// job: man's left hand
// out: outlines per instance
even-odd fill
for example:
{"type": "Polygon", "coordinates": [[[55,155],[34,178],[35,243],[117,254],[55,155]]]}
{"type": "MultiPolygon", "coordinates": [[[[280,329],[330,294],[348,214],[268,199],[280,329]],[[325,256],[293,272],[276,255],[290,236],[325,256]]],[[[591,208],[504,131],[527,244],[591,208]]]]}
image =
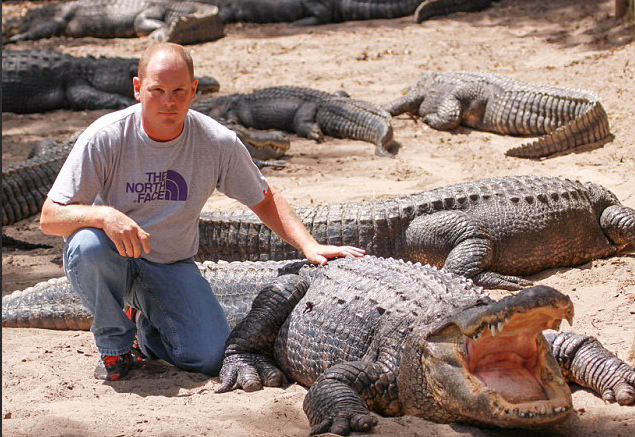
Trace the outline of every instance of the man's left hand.
{"type": "Polygon", "coordinates": [[[329,258],[344,257],[350,256],[355,257],[360,257],[365,255],[365,250],[351,246],[338,246],[317,244],[309,247],[304,250],[304,254],[311,263],[322,265],[326,264],[329,258]]]}

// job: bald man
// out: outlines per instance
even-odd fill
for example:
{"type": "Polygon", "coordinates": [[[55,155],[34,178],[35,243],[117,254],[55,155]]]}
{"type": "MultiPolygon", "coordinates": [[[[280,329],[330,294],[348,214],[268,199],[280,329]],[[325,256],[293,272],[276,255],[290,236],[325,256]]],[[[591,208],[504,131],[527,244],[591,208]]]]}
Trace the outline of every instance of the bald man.
{"type": "Polygon", "coordinates": [[[48,195],[42,209],[40,222],[43,233],[65,237],[64,268],[70,282],[94,317],[91,328],[101,357],[93,375],[98,379],[113,381],[125,377],[131,369],[142,366],[146,358],[161,358],[183,369],[218,375],[229,329],[223,312],[205,279],[201,276],[193,258],[198,249],[198,217],[206,201],[216,188],[247,206],[275,233],[301,251],[312,263],[325,264],[328,258],[340,256],[363,256],[363,250],[348,246],[321,245],[314,240],[281,195],[272,190],[235,134],[208,117],[190,109],[197,86],[191,57],[183,47],[169,43],[159,43],[146,49],[139,61],[138,76],[133,79],[135,98],[141,103],[104,116],[97,120],[79,137],[48,195]]]}

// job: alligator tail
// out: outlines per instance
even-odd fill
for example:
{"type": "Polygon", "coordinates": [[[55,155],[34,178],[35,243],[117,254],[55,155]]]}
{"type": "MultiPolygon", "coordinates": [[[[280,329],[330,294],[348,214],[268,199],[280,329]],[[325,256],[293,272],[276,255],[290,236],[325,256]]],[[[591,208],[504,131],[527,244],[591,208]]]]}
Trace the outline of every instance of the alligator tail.
{"type": "Polygon", "coordinates": [[[224,28],[223,23],[219,14],[219,7],[207,4],[200,4],[195,12],[177,18],[170,24],[167,35],[167,41],[182,44],[195,44],[201,42],[206,42],[215,40],[224,36],[224,28]]]}
{"type": "Polygon", "coordinates": [[[491,4],[493,0],[423,0],[414,13],[415,22],[419,23],[429,18],[436,16],[446,15],[457,12],[476,12],[488,8],[491,4]]]}
{"type": "Polygon", "coordinates": [[[61,277],[37,284],[22,291],[18,290],[9,295],[3,296],[2,301],[2,327],[55,329],[60,330],[88,330],[92,322],[92,316],[83,305],[79,297],[72,289],[66,277],[61,277]]]}
{"type": "Polygon", "coordinates": [[[565,152],[584,147],[586,149],[598,147],[612,140],[613,136],[610,132],[608,117],[600,102],[594,102],[590,109],[572,121],[558,128],[549,134],[541,137],[535,141],[507,150],[505,155],[513,157],[535,159],[565,152]]]}

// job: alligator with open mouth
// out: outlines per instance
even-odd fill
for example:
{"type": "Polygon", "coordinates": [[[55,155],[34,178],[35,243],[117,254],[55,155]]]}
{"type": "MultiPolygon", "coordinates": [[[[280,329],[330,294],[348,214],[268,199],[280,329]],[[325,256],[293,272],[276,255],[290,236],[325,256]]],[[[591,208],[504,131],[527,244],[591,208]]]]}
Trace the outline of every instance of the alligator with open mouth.
{"type": "MultiPolygon", "coordinates": [[[[241,388],[247,391],[282,385],[289,379],[309,387],[304,403],[311,434],[330,433],[346,435],[353,431],[369,431],[378,422],[372,412],[385,416],[413,415],[437,422],[458,422],[497,427],[545,427],[564,419],[573,411],[571,394],[566,382],[573,382],[592,389],[606,401],[632,405],[635,399],[635,370],[607,350],[593,337],[569,332],[551,332],[543,337],[542,330],[558,329],[563,318],[571,322],[575,311],[569,298],[551,287],[535,286],[495,302],[469,280],[441,270],[405,261],[368,257],[331,260],[326,266],[314,266],[302,261],[266,262],[205,263],[198,265],[227,314],[233,329],[227,342],[218,392],[241,388]]],[[[3,297],[2,326],[89,329],[91,316],[82,306],[78,296],[63,277],[3,297]]]]}

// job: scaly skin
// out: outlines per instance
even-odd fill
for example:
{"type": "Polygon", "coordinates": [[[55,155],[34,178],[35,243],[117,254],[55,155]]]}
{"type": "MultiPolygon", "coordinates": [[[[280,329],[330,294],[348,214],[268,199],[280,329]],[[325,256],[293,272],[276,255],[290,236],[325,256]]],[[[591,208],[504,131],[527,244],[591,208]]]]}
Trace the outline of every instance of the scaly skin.
{"type": "MultiPolygon", "coordinates": [[[[635,245],[635,210],[621,205],[612,193],[599,185],[542,176],[516,176],[493,178],[442,187],[420,193],[383,200],[329,205],[296,209],[297,214],[309,231],[320,243],[361,247],[371,255],[400,258],[427,263],[473,279],[480,286],[518,290],[530,282],[517,277],[556,267],[572,266],[614,254],[629,245],[635,245]]],[[[199,259],[218,260],[275,260],[299,258],[298,251],[274,235],[249,211],[205,212],[201,214],[199,259]]]]}
{"type": "Polygon", "coordinates": [[[464,11],[468,12],[481,10],[490,6],[492,0],[336,0],[201,0],[219,6],[221,19],[224,23],[237,22],[253,22],[260,23],[283,22],[291,22],[295,25],[315,25],[354,20],[387,19],[406,16],[414,14],[415,21],[420,22],[430,17],[464,11]]]}
{"type": "Polygon", "coordinates": [[[535,141],[507,151],[506,155],[523,158],[539,158],[583,148],[596,147],[614,139],[610,133],[608,118],[601,104],[593,93],[557,87],[528,84],[508,77],[491,73],[458,71],[441,73],[429,72],[423,73],[417,81],[407,89],[405,95],[385,105],[385,109],[394,116],[407,112],[420,117],[433,128],[441,130],[450,130],[462,125],[499,134],[542,136],[535,141]]]}
{"type": "Polygon", "coordinates": [[[370,142],[376,145],[376,154],[383,156],[394,156],[400,145],[394,141],[390,115],[385,111],[370,103],[313,89],[293,86],[279,86],[260,89],[248,94],[234,94],[200,100],[194,103],[193,108],[218,120],[224,120],[257,129],[275,129],[295,133],[301,136],[321,142],[324,135],[340,138],[348,138],[370,142]]]}
{"type": "MultiPolygon", "coordinates": [[[[7,51],[2,52],[2,81],[3,111],[21,113],[45,112],[58,109],[82,110],[105,109],[121,109],[135,103],[132,79],[137,75],[138,59],[134,58],[77,57],[55,51],[39,50],[7,51]]],[[[220,86],[216,79],[209,77],[199,78],[198,92],[207,93],[218,91],[220,86]]]]}
{"type": "MultiPolygon", "coordinates": [[[[288,378],[310,387],[304,405],[313,433],[331,432],[340,434],[369,430],[377,423],[370,411],[389,416],[414,415],[440,422],[465,422],[506,427],[543,426],[561,420],[571,412],[571,396],[564,382],[581,365],[586,373],[573,379],[605,396],[612,391],[619,403],[633,403],[624,393],[632,392],[635,372],[592,340],[584,347],[562,348],[563,341],[543,340],[542,329],[557,329],[562,318],[571,320],[574,308],[569,298],[548,287],[533,287],[495,303],[468,280],[425,266],[389,259],[365,257],[333,260],[324,268],[299,261],[254,263],[205,263],[199,266],[227,314],[233,330],[228,342],[221,377],[221,392],[241,387],[247,391],[283,384],[288,378]],[[501,348],[526,363],[519,367],[515,359],[496,358],[500,366],[488,364],[501,348]],[[529,374],[542,375],[539,383],[529,374]],[[556,359],[550,353],[553,342],[556,359]]],[[[3,297],[3,327],[45,327],[55,329],[89,329],[90,317],[64,277],[3,297]]],[[[569,332],[558,337],[578,335],[569,332]]]]}
{"type": "Polygon", "coordinates": [[[155,0],[79,0],[70,2],[49,4],[32,9],[23,17],[8,20],[3,23],[3,42],[14,42],[39,39],[62,35],[79,38],[89,36],[103,38],[133,37],[150,35],[152,39],[163,40],[183,44],[191,44],[217,39],[223,36],[223,28],[216,6],[200,3],[185,1],[155,0]]]}

